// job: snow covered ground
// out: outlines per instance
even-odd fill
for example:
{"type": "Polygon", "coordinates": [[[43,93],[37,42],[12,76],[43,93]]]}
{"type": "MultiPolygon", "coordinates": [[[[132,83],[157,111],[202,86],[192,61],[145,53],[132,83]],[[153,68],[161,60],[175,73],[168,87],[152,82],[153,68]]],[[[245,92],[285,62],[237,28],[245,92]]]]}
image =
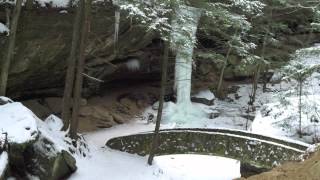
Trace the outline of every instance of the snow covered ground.
{"type": "MultiPolygon", "coordinates": [[[[90,150],[89,156],[85,157],[80,156],[76,156],[78,168],[77,172],[69,179],[73,180],[106,179],[101,177],[109,176],[116,180],[193,180],[197,179],[206,180],[210,180],[214,179],[221,180],[228,180],[240,177],[240,162],[235,160],[219,157],[195,155],[178,155],[162,156],[156,157],[153,166],[147,165],[147,157],[142,157],[112,150],[108,148],[105,148],[106,141],[112,137],[126,135],[139,132],[152,130],[154,129],[154,125],[141,122],[132,122],[134,123],[121,125],[105,130],[85,134],[84,136],[89,144],[90,150]]],[[[167,124],[163,128],[170,128],[167,124]]]]}

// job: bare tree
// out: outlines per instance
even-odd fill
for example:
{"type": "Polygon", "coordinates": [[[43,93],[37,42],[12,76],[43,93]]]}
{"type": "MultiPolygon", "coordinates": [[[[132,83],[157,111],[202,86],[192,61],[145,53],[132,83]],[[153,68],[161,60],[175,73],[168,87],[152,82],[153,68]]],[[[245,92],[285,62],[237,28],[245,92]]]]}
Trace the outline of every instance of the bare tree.
{"type": "Polygon", "coordinates": [[[75,76],[77,56],[79,44],[80,38],[79,40],[80,34],[81,22],[83,11],[83,0],[82,0],[78,2],[78,4],[76,12],[75,19],[73,26],[73,31],[71,49],[67,64],[67,69],[65,83],[64,93],[62,103],[62,118],[64,122],[63,130],[67,130],[69,128],[70,122],[71,113],[72,97],[73,88],[74,86],[75,76]]]}
{"type": "Polygon", "coordinates": [[[155,130],[151,147],[150,152],[150,154],[148,158],[148,164],[151,165],[152,165],[153,159],[156,153],[157,149],[159,145],[159,138],[160,125],[162,117],[163,108],[165,92],[166,87],[168,63],[169,49],[169,41],[165,41],[164,46],[164,53],[162,63],[162,69],[161,86],[158,111],[156,123],[155,130]]]}
{"type": "Polygon", "coordinates": [[[7,84],[9,71],[11,62],[14,56],[15,45],[16,37],[16,33],[18,25],[20,14],[21,12],[22,0],[17,0],[16,3],[16,5],[14,9],[12,21],[10,29],[9,40],[8,48],[6,56],[2,64],[1,65],[0,84],[0,95],[5,96],[6,94],[7,84]]]}
{"type": "Polygon", "coordinates": [[[74,140],[77,136],[78,122],[78,119],[80,104],[81,97],[83,85],[83,73],[85,61],[85,50],[88,32],[89,31],[90,21],[89,17],[91,12],[91,0],[80,0],[84,2],[80,3],[84,6],[82,9],[83,13],[83,17],[82,24],[80,41],[79,52],[79,58],[76,69],[75,85],[74,89],[72,119],[72,121],[70,127],[70,135],[74,140]]]}
{"type": "Polygon", "coordinates": [[[225,70],[227,66],[230,54],[231,54],[232,46],[232,45],[231,43],[227,53],[226,57],[223,63],[223,66],[221,70],[218,84],[217,91],[217,97],[219,98],[223,98],[224,94],[223,96],[223,90],[222,88],[224,76],[225,70]]]}

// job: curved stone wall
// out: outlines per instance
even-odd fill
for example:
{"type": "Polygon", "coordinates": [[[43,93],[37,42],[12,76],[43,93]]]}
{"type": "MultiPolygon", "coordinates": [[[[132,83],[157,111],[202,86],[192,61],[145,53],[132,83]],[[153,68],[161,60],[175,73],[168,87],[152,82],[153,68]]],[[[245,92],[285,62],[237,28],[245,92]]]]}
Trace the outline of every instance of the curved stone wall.
{"type": "MultiPolygon", "coordinates": [[[[308,148],[308,144],[293,142],[288,142],[283,140],[255,134],[243,131],[216,129],[170,129],[160,131],[160,145],[158,149],[157,155],[182,154],[199,154],[219,156],[235,159],[254,166],[264,168],[269,168],[287,161],[291,161],[298,160],[300,155],[308,148]]],[[[106,145],[110,148],[126,152],[143,156],[147,155],[149,153],[153,135],[153,131],[144,133],[120,137],[114,138],[109,140],[106,145]]]]}

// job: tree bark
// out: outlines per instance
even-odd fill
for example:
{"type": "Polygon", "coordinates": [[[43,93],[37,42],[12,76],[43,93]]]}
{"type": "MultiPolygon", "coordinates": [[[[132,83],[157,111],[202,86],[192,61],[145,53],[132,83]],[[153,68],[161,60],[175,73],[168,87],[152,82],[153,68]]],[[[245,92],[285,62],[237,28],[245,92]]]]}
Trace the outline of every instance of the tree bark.
{"type": "Polygon", "coordinates": [[[10,29],[9,42],[8,46],[8,50],[6,56],[4,60],[1,64],[0,86],[0,96],[4,96],[6,95],[7,83],[10,66],[12,60],[14,56],[15,45],[16,37],[16,33],[20,15],[22,3],[22,0],[17,0],[16,3],[14,10],[12,22],[10,29]]]}
{"type": "Polygon", "coordinates": [[[232,47],[230,46],[227,53],[226,58],[224,62],[223,66],[220,73],[219,81],[217,89],[217,94],[218,98],[223,98],[222,87],[224,75],[225,70],[227,66],[229,57],[232,49],[232,47]]]}
{"type": "Polygon", "coordinates": [[[33,4],[34,0],[26,0],[26,5],[25,6],[27,10],[32,10],[33,8],[33,4]]]}
{"type": "Polygon", "coordinates": [[[161,87],[159,102],[159,105],[157,117],[155,130],[154,134],[151,148],[149,157],[148,158],[148,164],[151,165],[152,165],[153,159],[156,153],[157,149],[159,145],[159,137],[160,125],[162,117],[163,108],[165,92],[166,87],[168,63],[169,49],[169,42],[166,41],[164,44],[164,54],[162,64],[162,68],[161,87]]]}
{"type": "Polygon", "coordinates": [[[302,83],[303,83],[301,79],[299,82],[299,137],[302,138],[302,83]]]}
{"type": "Polygon", "coordinates": [[[85,50],[90,21],[89,18],[91,11],[91,0],[80,0],[82,1],[81,5],[84,6],[81,8],[83,12],[83,16],[80,41],[79,54],[79,58],[76,71],[76,77],[74,91],[73,103],[72,120],[70,128],[70,134],[71,138],[76,139],[77,135],[79,110],[82,91],[83,85],[83,73],[85,61],[85,50]]]}
{"type": "Polygon", "coordinates": [[[250,94],[250,99],[248,103],[249,105],[253,105],[255,101],[256,96],[256,92],[258,88],[258,84],[260,77],[261,70],[263,61],[264,61],[265,55],[266,42],[267,38],[266,40],[266,34],[263,42],[263,46],[262,49],[261,58],[260,62],[258,62],[257,68],[254,74],[253,80],[252,85],[253,83],[252,89],[251,96],[250,94]]]}
{"type": "Polygon", "coordinates": [[[262,66],[260,62],[259,63],[257,66],[257,68],[254,74],[253,81],[252,91],[250,97],[249,105],[253,105],[255,101],[256,97],[256,93],[258,88],[258,83],[260,76],[261,66],[262,66]]]}
{"type": "Polygon", "coordinates": [[[10,23],[11,25],[10,20],[11,11],[9,7],[7,7],[5,8],[6,14],[6,26],[9,27],[10,27],[10,23]]]}
{"type": "Polygon", "coordinates": [[[64,93],[62,103],[62,118],[64,122],[63,130],[67,130],[69,128],[70,124],[71,109],[72,99],[72,94],[74,85],[75,77],[76,59],[76,55],[78,52],[79,41],[82,15],[82,11],[83,5],[81,5],[82,1],[78,1],[78,7],[77,7],[75,19],[73,27],[73,31],[71,49],[67,64],[67,69],[65,83],[64,93]]]}

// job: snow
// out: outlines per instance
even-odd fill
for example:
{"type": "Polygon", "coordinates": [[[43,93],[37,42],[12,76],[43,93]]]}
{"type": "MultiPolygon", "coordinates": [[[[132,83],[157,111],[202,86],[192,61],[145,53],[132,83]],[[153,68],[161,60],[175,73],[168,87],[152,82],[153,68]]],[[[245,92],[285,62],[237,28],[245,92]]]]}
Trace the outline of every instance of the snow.
{"type": "Polygon", "coordinates": [[[9,31],[8,27],[0,22],[0,35],[2,33],[9,32],[9,31]]]}
{"type": "MultiPolygon", "coordinates": [[[[67,7],[69,5],[70,1],[71,0],[35,0],[34,3],[36,3],[43,7],[47,7],[47,5],[50,5],[52,7],[67,7]]],[[[8,1],[4,0],[0,0],[0,4],[5,3],[15,4],[17,2],[14,0],[10,0],[8,1]]]]}
{"type": "MultiPolygon", "coordinates": [[[[116,151],[106,148],[105,143],[111,138],[154,130],[154,124],[149,124],[144,120],[137,119],[129,123],[116,126],[111,128],[83,134],[88,144],[89,149],[85,158],[79,153],[73,154],[77,161],[78,170],[69,178],[77,180],[98,179],[112,174],[112,179],[119,180],[171,180],[212,179],[227,180],[236,178],[240,176],[240,165],[239,161],[210,156],[192,155],[173,155],[156,157],[153,166],[147,166],[147,158],[116,151]]],[[[298,103],[297,95],[292,87],[296,86],[296,81],[284,82],[268,87],[270,91],[263,93],[260,84],[257,93],[257,100],[254,105],[257,109],[256,114],[248,113],[256,117],[250,129],[254,133],[275,137],[297,143],[301,140],[309,142],[320,133],[319,123],[310,123],[310,116],[317,116],[318,109],[312,109],[319,106],[320,98],[319,73],[315,72],[304,84],[304,94],[302,98],[306,108],[302,115],[304,131],[308,134],[303,139],[299,139],[296,132],[297,126],[296,115],[298,103]]],[[[236,93],[229,94],[227,100],[215,99],[215,105],[209,106],[197,103],[191,103],[187,108],[170,102],[165,103],[164,117],[177,119],[161,125],[161,129],[181,127],[202,128],[229,128],[238,131],[246,130],[247,119],[241,116],[246,115],[251,87],[249,84],[240,84],[236,93]],[[214,112],[219,112],[219,117],[211,119],[206,115],[214,112]],[[179,113],[181,107],[187,115],[179,113]],[[178,123],[180,118],[184,123],[178,123]],[[190,117],[187,124],[185,119],[190,117]]],[[[0,98],[13,103],[0,106],[0,128],[2,132],[8,132],[9,142],[25,142],[35,138],[39,131],[43,137],[53,142],[57,150],[68,150],[70,141],[66,136],[66,132],[59,131],[63,124],[59,118],[52,115],[44,121],[39,120],[33,113],[21,104],[4,97],[0,98]],[[34,129],[36,135],[30,135],[34,129]]],[[[320,58],[308,55],[304,63],[312,66],[320,64],[320,58]]],[[[204,90],[194,96],[213,100],[214,95],[208,90],[204,90]]],[[[151,113],[156,115],[156,111],[149,106],[142,115],[146,116],[151,113]]],[[[0,171],[3,159],[1,155],[0,160],[0,171]]],[[[222,135],[236,136],[232,134],[225,133],[222,135]]],[[[276,75],[281,78],[281,73],[276,75]]],[[[312,48],[313,52],[318,48],[312,48]]],[[[237,136],[238,137],[248,138],[244,136],[237,136]]],[[[134,62],[133,68],[137,66],[134,62]]],[[[250,127],[250,120],[247,125],[250,127]]],[[[255,140],[255,138],[248,139],[255,140]]]]}
{"type": "MultiPolygon", "coordinates": [[[[24,143],[29,142],[35,140],[38,134],[38,132],[36,120],[38,119],[30,110],[25,107],[20,103],[16,102],[12,103],[10,103],[0,106],[0,113],[1,117],[0,122],[0,129],[1,133],[9,133],[8,134],[8,141],[14,143],[24,143]]],[[[1,134],[0,136],[4,136],[5,135],[1,134]]]]}
{"type": "Polygon", "coordinates": [[[215,97],[213,93],[209,90],[203,90],[205,91],[201,91],[192,97],[203,98],[210,100],[215,99],[215,97]]]}
{"type": "Polygon", "coordinates": [[[240,162],[235,160],[230,159],[221,157],[210,156],[198,155],[171,155],[167,156],[160,156],[155,158],[155,165],[159,167],[166,176],[170,177],[165,179],[180,180],[194,180],[198,179],[205,180],[210,180],[214,179],[221,180],[229,180],[238,178],[241,176],[240,171],[240,162]],[[239,171],[232,171],[236,169],[239,171]]]}
{"type": "MultiPolygon", "coordinates": [[[[264,94],[263,97],[271,97],[272,101],[264,101],[261,108],[257,112],[256,116],[251,128],[253,132],[260,133],[260,134],[276,136],[284,138],[289,138],[312,143],[320,141],[320,126],[319,122],[320,118],[318,113],[320,105],[320,79],[320,75],[318,72],[314,72],[304,81],[302,99],[302,131],[304,135],[303,138],[299,138],[298,132],[299,130],[299,100],[296,81],[292,80],[288,82],[283,82],[271,88],[273,89],[273,96],[264,94]]],[[[295,61],[297,61],[305,66],[305,68],[310,68],[318,66],[320,63],[320,47],[316,45],[313,47],[298,50],[295,55],[296,59],[291,62],[296,63],[295,61]]],[[[277,78],[285,76],[284,75],[276,72],[277,78]]]]}
{"type": "MultiPolygon", "coordinates": [[[[62,120],[54,115],[51,115],[43,121],[39,120],[37,122],[37,126],[40,132],[41,132],[41,137],[39,138],[45,138],[50,141],[53,142],[54,152],[54,153],[59,152],[62,150],[68,150],[69,147],[68,142],[71,142],[71,139],[67,138],[66,135],[67,133],[63,131],[61,131],[63,124],[62,120]]],[[[38,141],[38,145],[37,143],[38,148],[41,148],[42,146],[41,141],[38,141]]]]}
{"type": "Polygon", "coordinates": [[[37,0],[42,7],[46,7],[46,4],[49,4],[53,7],[67,7],[70,2],[69,0],[37,0]]]}
{"type": "Polygon", "coordinates": [[[8,156],[7,152],[2,152],[0,155],[0,177],[2,174],[6,169],[8,162],[8,156]]]}
{"type": "MultiPolygon", "coordinates": [[[[90,154],[86,157],[76,156],[78,170],[71,176],[70,180],[76,180],[99,179],[107,174],[112,174],[112,179],[117,180],[182,180],[187,180],[200,179],[207,180],[211,179],[228,180],[240,177],[240,162],[238,161],[219,157],[194,155],[175,155],[155,157],[154,164],[151,166],[147,165],[147,157],[142,157],[105,148],[105,144],[108,139],[115,137],[122,136],[145,131],[149,131],[154,129],[154,125],[150,124],[146,124],[140,121],[116,126],[109,129],[95,132],[85,133],[84,136],[88,143],[90,148],[90,154]],[[217,171],[212,171],[213,168],[217,171]]],[[[164,125],[163,128],[168,128],[169,126],[164,125]]]]}
{"type": "Polygon", "coordinates": [[[138,71],[140,68],[140,64],[139,60],[135,59],[131,59],[127,62],[126,63],[127,68],[131,71],[138,71]]]}
{"type": "Polygon", "coordinates": [[[0,100],[4,101],[5,102],[12,103],[13,102],[10,98],[2,96],[0,96],[0,100]]]}

